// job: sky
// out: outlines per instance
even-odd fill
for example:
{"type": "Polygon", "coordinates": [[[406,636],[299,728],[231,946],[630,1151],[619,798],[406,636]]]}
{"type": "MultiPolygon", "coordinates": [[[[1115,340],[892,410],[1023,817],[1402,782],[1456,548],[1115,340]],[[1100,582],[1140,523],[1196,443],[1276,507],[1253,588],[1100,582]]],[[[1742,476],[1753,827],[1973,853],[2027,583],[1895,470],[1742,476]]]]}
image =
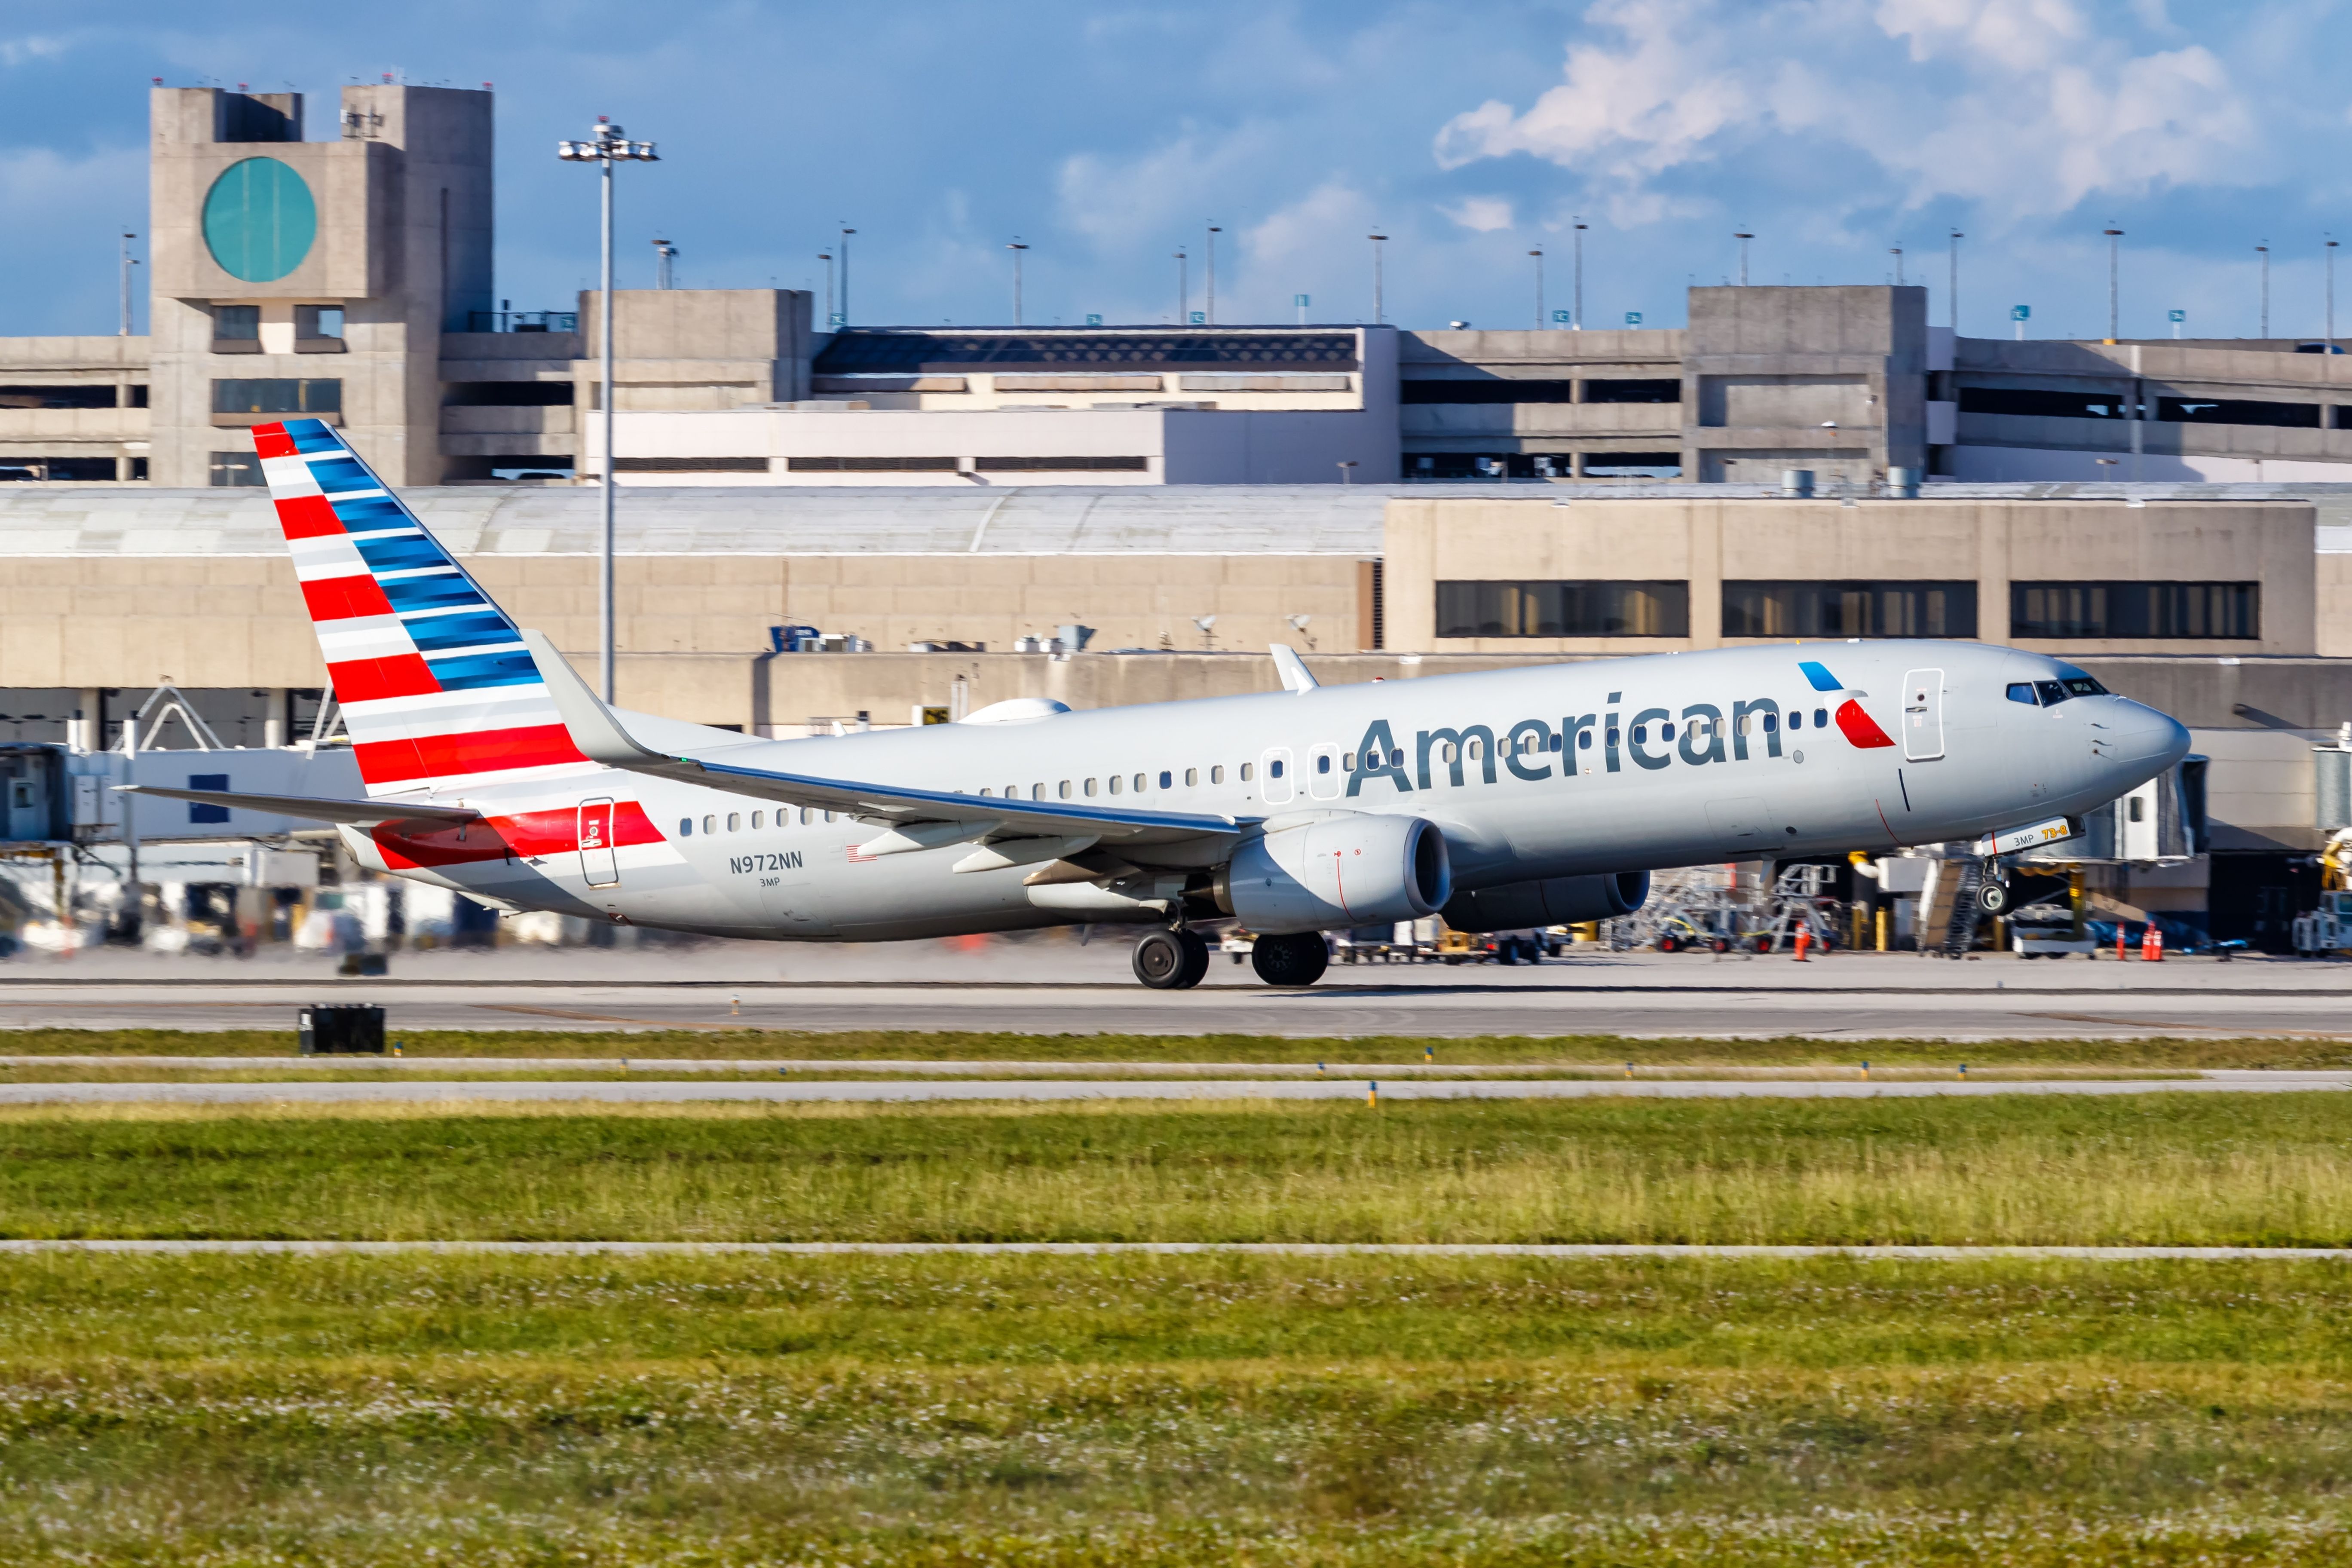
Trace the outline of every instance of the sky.
{"type": "Polygon", "coordinates": [[[1528,327],[1572,304],[1575,223],[1582,222],[1584,324],[1680,326],[1687,285],[1732,280],[1745,230],[1753,283],[1926,283],[1933,322],[1950,321],[1949,232],[1959,229],[1959,330],[2007,336],[2012,305],[2031,306],[2031,336],[2105,335],[2108,227],[2118,227],[2122,335],[2162,337],[2179,309],[2190,337],[2258,332],[2261,244],[2270,246],[2272,335],[2316,337],[2326,327],[2325,239],[2352,239],[2352,83],[2332,67],[2352,51],[2352,0],[1223,0],[797,5],[733,0],[437,0],[310,7],[236,1],[9,0],[0,16],[0,335],[112,331],[119,233],[145,230],[148,81],[310,93],[310,136],[332,133],[337,89],[356,80],[496,87],[499,293],[520,309],[569,309],[596,266],[594,175],[552,152],[606,113],[663,158],[620,173],[621,286],[651,287],[656,237],[674,242],[679,287],[810,287],[823,312],[824,250],[851,226],[850,313],[856,325],[1009,322],[1017,240],[1029,322],[1163,323],[1183,310],[1202,310],[1206,246],[1215,234],[1217,321],[1290,322],[1372,319],[1375,247],[1382,252],[1384,318],[1408,327],[1528,327]]]}

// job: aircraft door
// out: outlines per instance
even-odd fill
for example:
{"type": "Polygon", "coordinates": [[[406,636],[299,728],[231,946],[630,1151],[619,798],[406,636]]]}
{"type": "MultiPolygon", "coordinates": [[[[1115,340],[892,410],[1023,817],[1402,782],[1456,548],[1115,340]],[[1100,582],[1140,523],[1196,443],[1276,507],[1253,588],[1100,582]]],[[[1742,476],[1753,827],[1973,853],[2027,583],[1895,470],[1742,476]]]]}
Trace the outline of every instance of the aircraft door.
{"type": "Polygon", "coordinates": [[[1260,762],[1261,778],[1261,800],[1267,805],[1288,804],[1296,795],[1292,753],[1287,748],[1271,748],[1263,752],[1260,762]]]}
{"type": "Polygon", "coordinates": [[[1902,721],[1905,755],[1907,761],[1916,762],[1941,759],[1944,755],[1943,672],[1939,668],[1910,670],[1905,675],[1902,695],[1902,721]]]}
{"type": "Polygon", "coordinates": [[[1343,787],[1340,750],[1336,742],[1318,743],[1311,751],[1307,779],[1308,792],[1313,798],[1326,800],[1338,798],[1343,787]]]}
{"type": "Polygon", "coordinates": [[[578,842],[582,873],[588,888],[606,888],[618,886],[620,880],[613,839],[615,802],[608,797],[585,801],[578,807],[578,842]]]}

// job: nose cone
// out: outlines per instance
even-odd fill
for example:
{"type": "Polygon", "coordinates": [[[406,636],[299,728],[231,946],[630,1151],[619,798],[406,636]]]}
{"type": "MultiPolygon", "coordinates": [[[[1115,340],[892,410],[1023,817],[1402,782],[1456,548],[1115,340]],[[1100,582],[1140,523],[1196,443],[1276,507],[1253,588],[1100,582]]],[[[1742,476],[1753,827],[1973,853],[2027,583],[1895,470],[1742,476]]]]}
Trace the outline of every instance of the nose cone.
{"type": "Polygon", "coordinates": [[[2189,730],[2171,716],[2137,703],[2126,702],[2107,722],[2109,738],[2105,752],[2106,760],[2118,765],[2132,764],[2144,777],[2173,765],[2188,753],[2191,742],[2189,730]]]}

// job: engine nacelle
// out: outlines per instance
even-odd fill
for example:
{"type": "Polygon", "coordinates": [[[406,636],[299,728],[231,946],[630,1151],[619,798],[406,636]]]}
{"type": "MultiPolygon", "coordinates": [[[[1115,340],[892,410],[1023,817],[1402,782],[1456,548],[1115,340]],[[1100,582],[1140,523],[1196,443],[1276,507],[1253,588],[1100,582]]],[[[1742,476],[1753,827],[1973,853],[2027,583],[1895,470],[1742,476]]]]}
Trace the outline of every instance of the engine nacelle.
{"type": "Polygon", "coordinates": [[[1439,911],[1449,927],[1470,933],[1580,923],[1624,916],[1637,911],[1646,901],[1651,881],[1646,871],[1553,879],[1516,883],[1455,894],[1439,911]]]}
{"type": "Polygon", "coordinates": [[[1434,913],[1451,895],[1450,862],[1444,837],[1433,823],[1414,816],[1334,812],[1268,833],[1237,849],[1231,862],[1217,872],[1213,892],[1220,910],[1238,917],[1250,931],[1269,934],[1328,930],[1417,919],[1434,913]]]}

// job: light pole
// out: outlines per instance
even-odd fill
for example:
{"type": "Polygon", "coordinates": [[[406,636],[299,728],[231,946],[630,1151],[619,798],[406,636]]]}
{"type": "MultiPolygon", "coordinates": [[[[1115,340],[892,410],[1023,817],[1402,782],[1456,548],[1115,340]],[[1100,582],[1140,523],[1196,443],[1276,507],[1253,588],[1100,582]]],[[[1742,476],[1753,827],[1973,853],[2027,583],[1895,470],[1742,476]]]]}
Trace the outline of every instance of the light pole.
{"type": "Polygon", "coordinates": [[[1375,232],[1367,236],[1372,246],[1375,324],[1384,323],[1383,245],[1389,237],[1384,234],[1375,232]]]}
{"type": "Polygon", "coordinates": [[[1748,287],[1748,246],[1754,236],[1752,232],[1736,231],[1734,237],[1739,243],[1738,276],[1740,288],[1748,287]]]}
{"type": "Polygon", "coordinates": [[[1215,237],[1223,231],[1219,226],[1209,225],[1206,231],[1206,287],[1204,310],[1206,324],[1213,326],[1216,325],[1215,306],[1215,237]]]}
{"type": "Polygon", "coordinates": [[[593,140],[559,142],[559,159],[599,165],[602,197],[601,272],[599,343],[604,459],[599,602],[601,690],[605,702],[615,701],[614,571],[615,512],[614,288],[614,167],[622,161],[658,162],[654,142],[627,141],[621,128],[600,115],[593,140]]]}
{"type": "Polygon", "coordinates": [[[657,258],[656,288],[660,290],[671,290],[674,286],[673,262],[677,251],[668,240],[657,238],[653,241],[657,258]]]}
{"type": "Polygon", "coordinates": [[[839,314],[837,325],[845,329],[849,323],[850,303],[850,237],[857,232],[855,228],[843,225],[839,230],[841,237],[838,248],[840,282],[839,289],[839,314]]]}
{"type": "Polygon", "coordinates": [[[1181,327],[1186,324],[1189,311],[1189,258],[1187,249],[1181,246],[1171,257],[1178,261],[1179,283],[1179,310],[1176,315],[1176,324],[1181,327]]]}
{"type": "Polygon", "coordinates": [[[2266,340],[2270,337],[2269,321],[2269,248],[2266,243],[2254,247],[2259,259],[2259,272],[2258,339],[2266,340]]]}
{"type": "Polygon", "coordinates": [[[1965,237],[1963,232],[1952,227],[1948,234],[1949,255],[1948,267],[1948,304],[1949,326],[1957,337],[1958,313],[1958,275],[1959,241],[1965,237]]]}
{"type": "Polygon", "coordinates": [[[2109,344],[2115,344],[2119,339],[2119,241],[2124,232],[2119,227],[2110,226],[2103,231],[2110,244],[2110,305],[2108,331],[2105,341],[2109,344]]]}
{"type": "Polygon", "coordinates": [[[1539,247],[1527,252],[1534,262],[1535,304],[1535,328],[1541,331],[1545,325],[1543,250],[1539,247]]]}
{"type": "Polygon", "coordinates": [[[1581,331],[1583,268],[1581,237],[1589,226],[1578,218],[1572,218],[1572,234],[1574,255],[1574,272],[1570,326],[1572,331],[1581,331]]]}
{"type": "MultiPolygon", "coordinates": [[[[122,229],[122,336],[131,335],[131,268],[140,264],[131,258],[131,241],[140,236],[122,229]]],[[[2336,245],[2331,239],[2327,245],[2336,245]]]]}
{"type": "Polygon", "coordinates": [[[1890,254],[1895,259],[1895,283],[1897,288],[1905,285],[1904,253],[1901,246],[1890,247],[1890,254]]]}
{"type": "Polygon", "coordinates": [[[834,257],[831,252],[819,252],[816,258],[826,265],[825,278],[826,282],[824,330],[830,332],[837,323],[835,309],[835,290],[834,257]]]}
{"type": "Polygon", "coordinates": [[[1013,324],[1017,327],[1024,325],[1023,269],[1025,251],[1031,247],[1016,238],[1004,247],[1013,253],[1013,324]]]}
{"type": "Polygon", "coordinates": [[[2325,332],[2327,342],[2332,345],[2335,340],[2334,324],[2334,251],[2339,244],[2331,237],[2325,239],[2326,283],[2326,322],[2325,332]]]}

